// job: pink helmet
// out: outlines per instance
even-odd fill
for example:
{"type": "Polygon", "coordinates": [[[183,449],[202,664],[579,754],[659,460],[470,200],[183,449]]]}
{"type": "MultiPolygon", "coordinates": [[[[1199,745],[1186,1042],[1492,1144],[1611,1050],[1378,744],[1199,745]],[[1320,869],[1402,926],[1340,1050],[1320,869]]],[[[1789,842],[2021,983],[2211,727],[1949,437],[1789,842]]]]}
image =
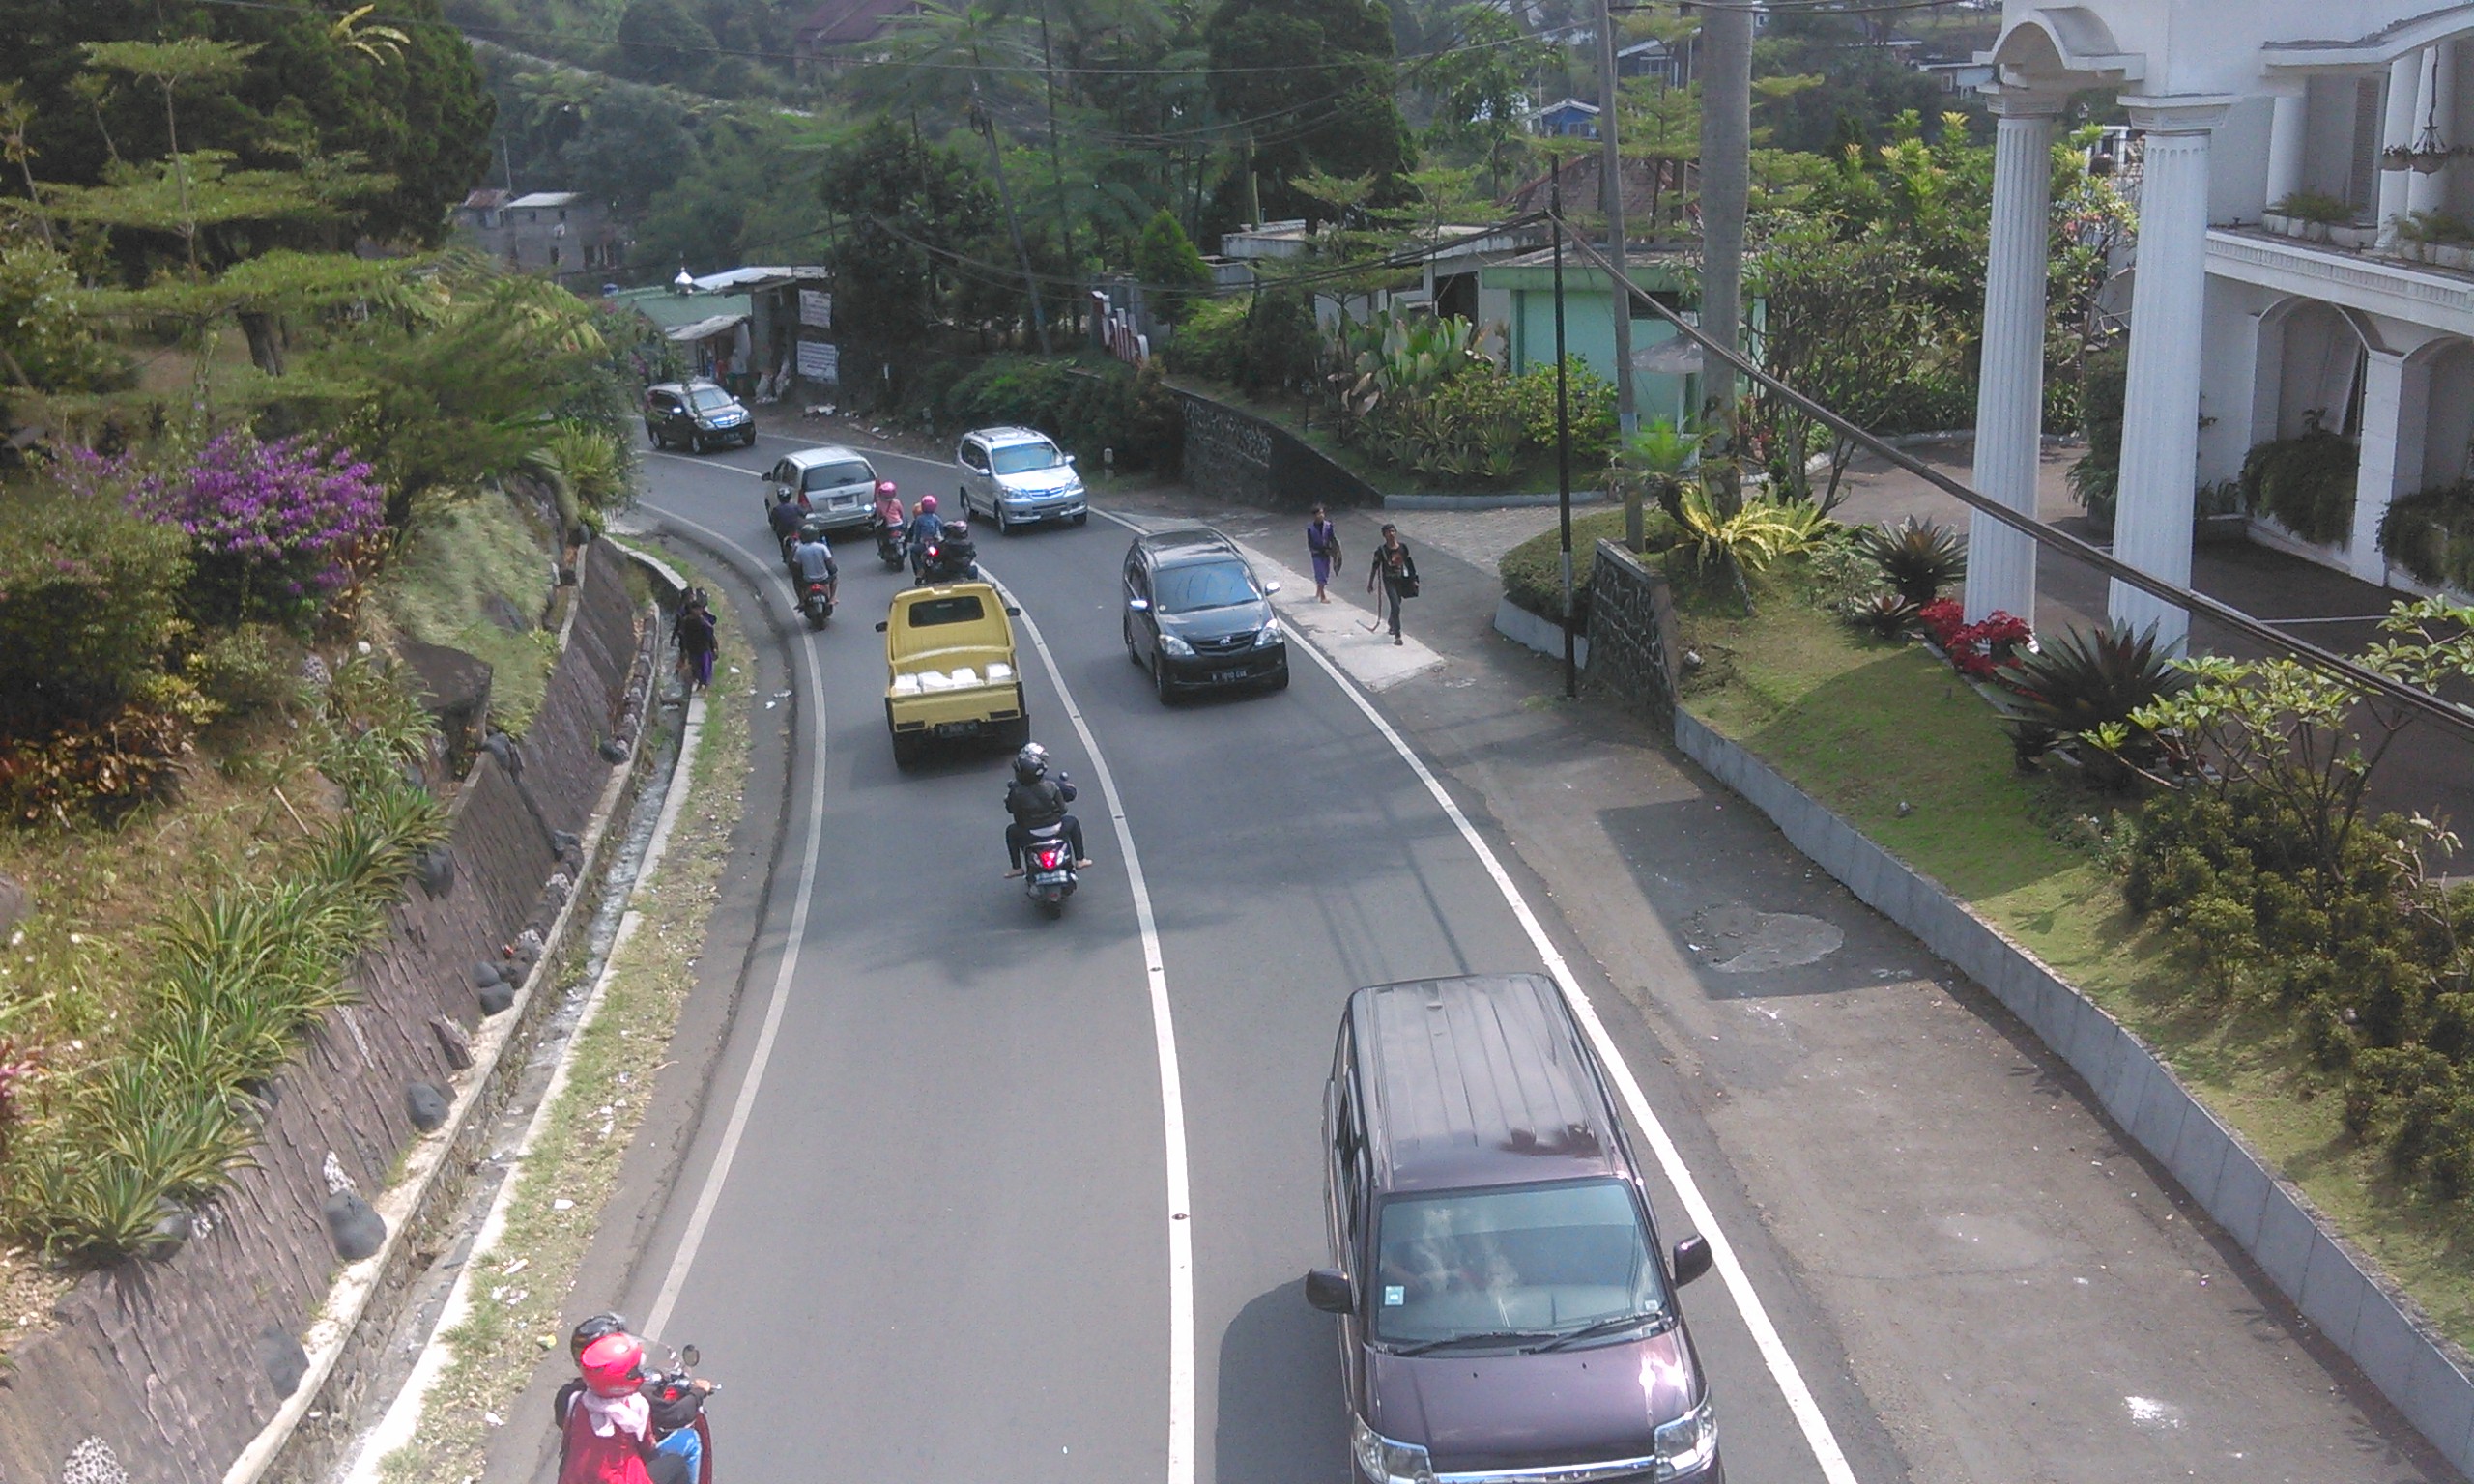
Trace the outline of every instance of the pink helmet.
{"type": "Polygon", "coordinates": [[[933,495],[923,495],[917,503],[918,509],[925,512],[935,512],[937,508],[937,501],[936,497],[933,495]]]}
{"type": "Polygon", "coordinates": [[[580,1367],[587,1385],[597,1396],[612,1398],[627,1396],[639,1390],[644,1351],[642,1343],[632,1335],[619,1332],[605,1335],[587,1346],[580,1359],[580,1367]]]}

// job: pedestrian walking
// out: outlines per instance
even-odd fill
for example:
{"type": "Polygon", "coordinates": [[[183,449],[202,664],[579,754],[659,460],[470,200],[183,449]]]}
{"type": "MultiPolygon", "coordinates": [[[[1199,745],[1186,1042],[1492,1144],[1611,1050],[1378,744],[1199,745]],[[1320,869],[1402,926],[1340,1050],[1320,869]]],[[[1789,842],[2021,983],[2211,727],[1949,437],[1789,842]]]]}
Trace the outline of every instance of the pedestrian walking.
{"type": "Polygon", "coordinates": [[[1419,583],[1414,557],[1392,523],[1385,523],[1381,528],[1383,543],[1376,549],[1370,564],[1367,590],[1372,592],[1380,583],[1388,613],[1390,631],[1395,645],[1403,643],[1401,628],[1401,605],[1403,600],[1419,595],[1419,583]]]}
{"type": "Polygon", "coordinates": [[[1336,527],[1322,504],[1316,504],[1311,510],[1306,532],[1315,585],[1315,602],[1330,603],[1327,585],[1332,577],[1340,570],[1342,558],[1341,549],[1336,527]]]}
{"type": "Polygon", "coordinates": [[[709,689],[718,646],[717,622],[701,588],[691,591],[673,627],[678,649],[680,673],[687,690],[709,689]]]}

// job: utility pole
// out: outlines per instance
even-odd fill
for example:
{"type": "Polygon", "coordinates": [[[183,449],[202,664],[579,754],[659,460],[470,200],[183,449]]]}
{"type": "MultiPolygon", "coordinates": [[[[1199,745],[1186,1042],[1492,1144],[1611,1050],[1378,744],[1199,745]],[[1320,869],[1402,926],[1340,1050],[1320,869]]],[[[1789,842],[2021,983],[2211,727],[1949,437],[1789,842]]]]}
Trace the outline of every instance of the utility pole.
{"type": "MultiPolygon", "coordinates": [[[[1067,206],[1065,179],[1062,174],[1056,112],[1055,77],[1046,0],[1042,0],[1039,14],[1046,86],[1047,117],[1052,179],[1061,241],[1067,264],[1074,265],[1075,257],[1069,211],[1067,206]]],[[[1082,295],[1078,282],[1070,319],[1079,331],[1082,295]]]]}
{"type": "MultiPolygon", "coordinates": [[[[1623,194],[1624,186],[1617,118],[1620,99],[1614,0],[1599,0],[1599,43],[1600,102],[1598,124],[1601,145],[1601,186],[1607,228],[1607,259],[1619,274],[1608,286],[1614,346],[1616,397],[1620,438],[1627,441],[1638,429],[1630,333],[1631,308],[1623,194]]],[[[1645,542],[1638,507],[1628,507],[1625,537],[1628,548],[1637,552],[1645,542]]]]}
{"type": "Polygon", "coordinates": [[[1053,355],[1037,279],[1021,229],[1002,162],[1001,150],[992,118],[979,106],[977,82],[973,80],[971,109],[973,122],[987,138],[992,154],[992,168],[1012,241],[1020,262],[1030,300],[1030,308],[1035,333],[1043,355],[1053,355]]]}
{"type": "MultiPolygon", "coordinates": [[[[1701,172],[1704,257],[1701,328],[1726,353],[1740,351],[1744,234],[1748,189],[1752,14],[1749,4],[1716,4],[1703,10],[1703,107],[1701,172]]],[[[1704,398],[1720,450],[1714,493],[1722,515],[1739,506],[1740,414],[1736,374],[1718,356],[1705,357],[1704,398]]]]}
{"type": "Polygon", "coordinates": [[[1247,224],[1250,230],[1258,229],[1262,223],[1258,187],[1255,170],[1253,138],[1251,129],[1246,136],[1243,155],[1243,165],[1245,180],[1245,199],[1249,219],[1247,224]]]}
{"type": "Polygon", "coordinates": [[[1550,179],[1550,219],[1552,224],[1554,312],[1556,368],[1557,454],[1565,693],[1567,699],[1576,699],[1577,669],[1574,625],[1574,568],[1572,546],[1569,423],[1563,266],[1564,254],[1560,186],[1561,157],[1556,159],[1550,179]]]}

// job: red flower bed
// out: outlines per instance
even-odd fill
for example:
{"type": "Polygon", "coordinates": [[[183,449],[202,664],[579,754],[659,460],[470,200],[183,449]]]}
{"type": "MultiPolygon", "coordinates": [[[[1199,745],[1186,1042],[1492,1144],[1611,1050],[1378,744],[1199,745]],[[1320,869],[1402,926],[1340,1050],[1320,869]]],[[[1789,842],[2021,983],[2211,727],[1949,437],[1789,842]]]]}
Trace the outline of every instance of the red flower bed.
{"type": "Polygon", "coordinates": [[[1918,623],[1960,673],[1973,679],[1996,680],[1999,667],[2031,640],[2031,629],[2023,619],[1998,610],[1976,624],[1966,624],[1961,605],[1952,599],[1940,599],[1918,611],[1918,623]]]}

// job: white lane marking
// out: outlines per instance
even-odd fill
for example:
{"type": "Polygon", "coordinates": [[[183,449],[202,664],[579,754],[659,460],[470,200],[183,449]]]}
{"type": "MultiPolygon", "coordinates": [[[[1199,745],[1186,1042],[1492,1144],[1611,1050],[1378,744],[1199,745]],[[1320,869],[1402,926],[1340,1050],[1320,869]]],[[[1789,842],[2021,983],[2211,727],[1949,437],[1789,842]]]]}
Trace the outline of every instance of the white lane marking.
{"type": "MultiPolygon", "coordinates": [[[[1422,782],[1484,868],[1575,1013],[1602,1061],[1608,1066],[1628,1110],[1647,1134],[1664,1175],[1712,1250],[1713,1262],[1828,1484],[1857,1484],[1856,1475],[1695,1179],[1592,1003],[1500,860],[1420,756],[1382,716],[1366,695],[1314,644],[1301,640],[1299,646],[1333,679],[1422,782]]],[[[1133,523],[1101,511],[1128,528],[1140,529],[1133,523]]]]}
{"type": "MultiPolygon", "coordinates": [[[[1089,756],[1124,858],[1143,949],[1160,1077],[1165,1146],[1170,1299],[1168,1484],[1194,1484],[1196,1402],[1194,1266],[1187,1145],[1181,1080],[1164,956],[1147,885],[1124,804],[1102,751],[1037,624],[1025,613],[1020,620],[1059,695],[1068,717],[1089,756]]],[[[982,573],[1013,608],[1021,606],[982,563],[982,573]]]]}
{"type": "MultiPolygon", "coordinates": [[[[647,1321],[645,1332],[658,1337],[672,1313],[707,1229],[745,1131],[784,1017],[789,991],[798,969],[820,861],[826,789],[827,728],[816,644],[804,644],[807,715],[813,718],[810,799],[806,814],[808,836],[791,919],[762,1025],[719,1144],[676,1253],[647,1321]]],[[[661,518],[700,532],[726,547],[745,551],[738,543],[701,524],[654,507],[661,518]]],[[[775,572],[772,579],[787,590],[788,583],[775,572]]]]}
{"type": "MultiPolygon", "coordinates": [[[[477,1275],[502,1240],[523,1172],[570,1082],[575,1051],[601,1013],[621,954],[640,927],[644,916],[632,904],[623,915],[558,1062],[513,1154],[512,1166],[503,1178],[410,1375],[375,1428],[367,1436],[344,1477],[345,1484],[375,1484],[385,1459],[413,1441],[430,1396],[453,1356],[445,1339],[470,1315],[477,1275]]],[[[675,776],[628,892],[631,904],[652,880],[689,793],[707,709],[704,697],[693,697],[684,715],[675,776]]]]}
{"type": "Polygon", "coordinates": [[[645,457],[665,459],[707,470],[719,469],[762,479],[768,470],[755,470],[708,458],[688,456],[663,450],[647,448],[639,450],[645,457]]]}

